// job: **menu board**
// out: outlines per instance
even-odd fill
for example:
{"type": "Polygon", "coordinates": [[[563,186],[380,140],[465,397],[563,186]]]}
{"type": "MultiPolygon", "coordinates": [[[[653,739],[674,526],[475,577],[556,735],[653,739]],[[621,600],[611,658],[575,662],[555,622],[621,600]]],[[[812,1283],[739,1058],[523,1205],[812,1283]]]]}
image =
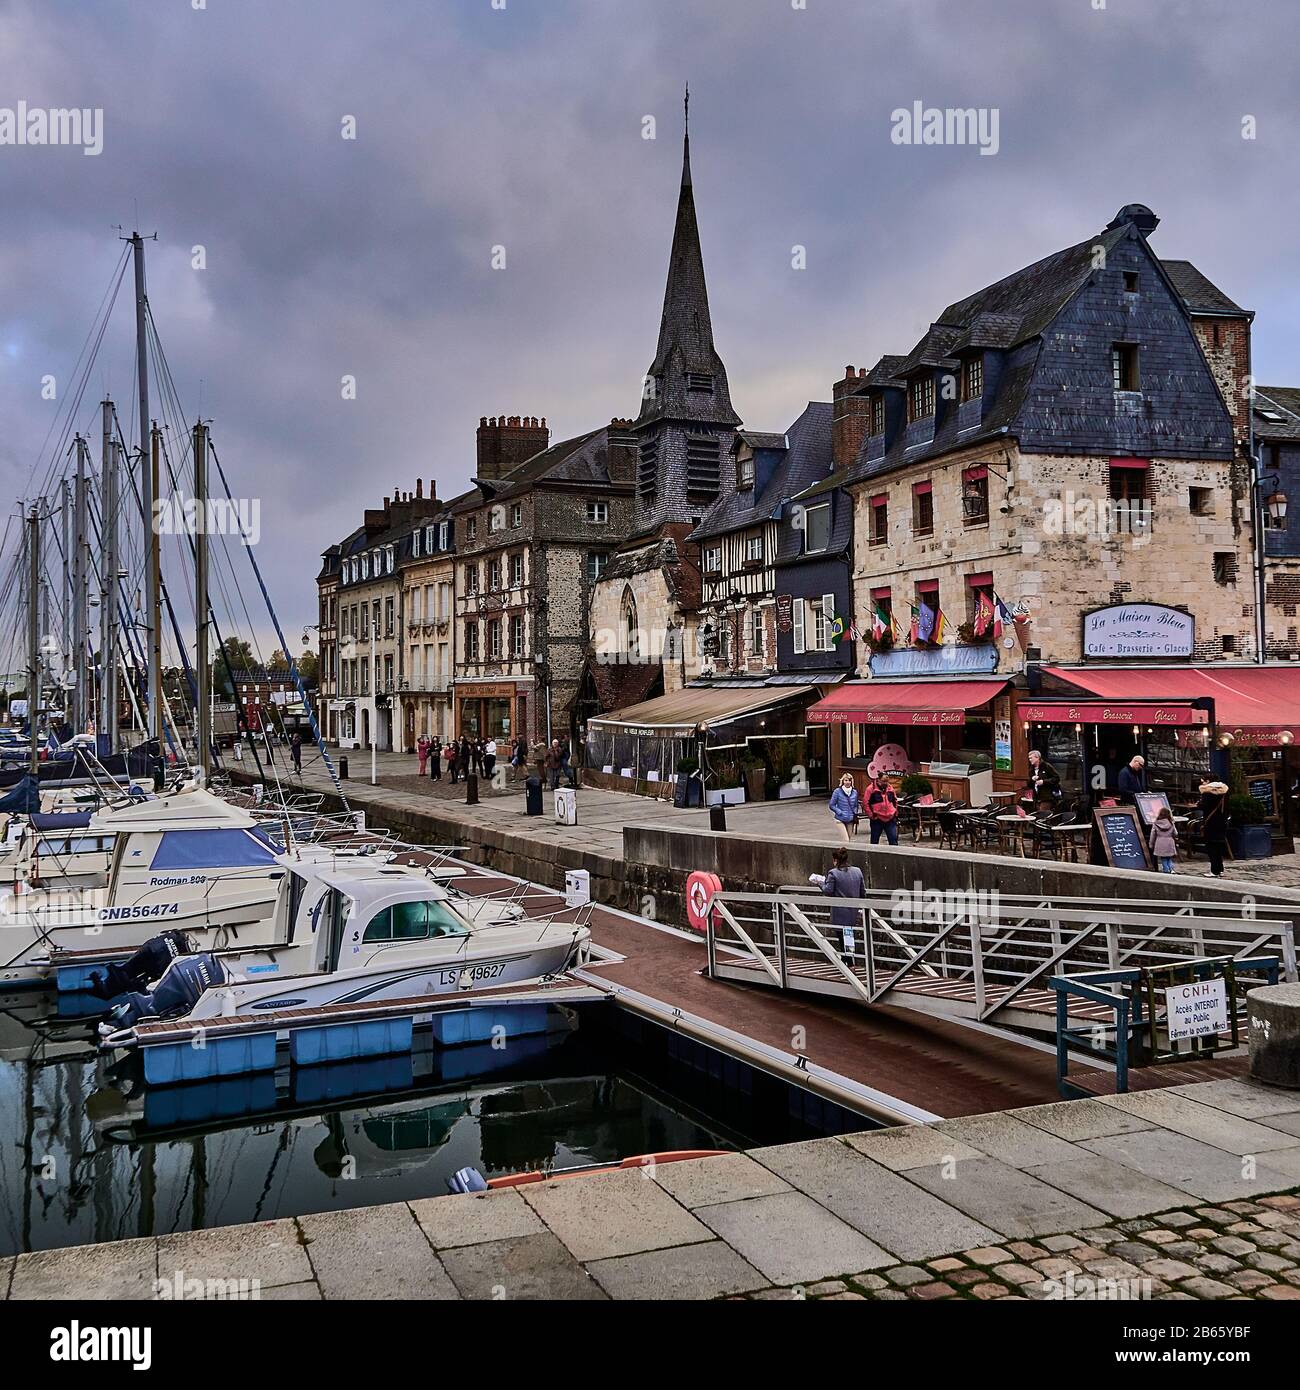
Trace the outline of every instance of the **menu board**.
{"type": "Polygon", "coordinates": [[[1148,847],[1147,838],[1136,808],[1129,806],[1101,808],[1094,811],[1094,858],[1112,867],[1123,869],[1152,869],[1153,865],[1148,847]]]}
{"type": "Polygon", "coordinates": [[[1166,794],[1162,792],[1147,792],[1135,794],[1135,800],[1138,811],[1142,820],[1148,827],[1153,824],[1157,815],[1162,808],[1172,813],[1166,794]]]}
{"type": "Polygon", "coordinates": [[[1267,773],[1250,777],[1246,784],[1248,793],[1262,805],[1267,816],[1271,818],[1277,814],[1276,805],[1276,774],[1267,773]]]}

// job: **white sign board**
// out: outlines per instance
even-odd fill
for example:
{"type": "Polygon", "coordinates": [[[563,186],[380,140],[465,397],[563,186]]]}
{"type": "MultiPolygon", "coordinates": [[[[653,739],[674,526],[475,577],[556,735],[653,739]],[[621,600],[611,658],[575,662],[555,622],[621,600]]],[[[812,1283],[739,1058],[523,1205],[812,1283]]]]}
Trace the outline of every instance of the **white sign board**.
{"type": "Polygon", "coordinates": [[[570,908],[586,905],[591,901],[590,890],[590,873],[585,870],[570,870],[565,873],[565,905],[570,908]]]}
{"type": "Polygon", "coordinates": [[[559,824],[573,826],[577,824],[577,811],[576,792],[570,787],[554,789],[555,822],[559,824]]]}
{"type": "Polygon", "coordinates": [[[1191,615],[1163,605],[1137,603],[1112,606],[1085,614],[1083,625],[1083,652],[1086,657],[1132,658],[1137,657],[1189,657],[1193,654],[1195,622],[1191,615]]]}
{"type": "Polygon", "coordinates": [[[1213,1035],[1230,1028],[1228,1015],[1225,979],[1217,978],[1166,988],[1166,1019],[1171,1042],[1213,1035]]]}

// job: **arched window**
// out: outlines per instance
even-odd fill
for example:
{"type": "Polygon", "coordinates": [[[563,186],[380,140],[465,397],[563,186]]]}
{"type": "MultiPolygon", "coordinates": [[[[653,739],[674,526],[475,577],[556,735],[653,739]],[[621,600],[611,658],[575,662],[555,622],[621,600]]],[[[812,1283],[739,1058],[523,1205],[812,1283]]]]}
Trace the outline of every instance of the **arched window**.
{"type": "Polygon", "coordinates": [[[636,602],[631,590],[626,588],[622,602],[622,623],[624,639],[624,648],[628,656],[635,659],[640,656],[640,634],[636,602]]]}

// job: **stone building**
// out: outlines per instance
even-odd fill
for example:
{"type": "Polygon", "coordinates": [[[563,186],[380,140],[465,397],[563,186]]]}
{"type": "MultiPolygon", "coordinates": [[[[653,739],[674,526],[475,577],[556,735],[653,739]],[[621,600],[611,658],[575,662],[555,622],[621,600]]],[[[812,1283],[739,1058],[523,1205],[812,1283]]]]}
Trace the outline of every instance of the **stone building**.
{"type": "Polygon", "coordinates": [[[587,616],[592,588],[631,524],[634,453],[628,421],[620,420],[549,447],[546,423],[533,417],[495,417],[479,423],[475,485],[449,509],[456,547],[454,716],[456,732],[510,739],[523,731],[533,743],[572,732],[587,643],[587,616]]]}
{"type": "Polygon", "coordinates": [[[1147,208],[1130,204],[1102,231],[947,307],[908,355],[883,357],[871,371],[850,370],[835,388],[836,450],[854,506],[854,608],[870,683],[846,684],[809,713],[832,729],[832,762],[861,772],[895,763],[937,771],[955,794],[1023,784],[1029,745],[1043,749],[1075,790],[1138,747],[1194,778],[1207,762],[1202,664],[1251,662],[1257,655],[1251,562],[1254,531],[1249,419],[1238,398],[1249,367],[1249,317],[1186,262],[1162,263],[1148,242],[1159,220],[1147,208]],[[1087,709],[1068,699],[1091,690],[1087,670],[1181,663],[1181,681],[1129,677],[1129,704],[1087,709]],[[1136,698],[1159,687],[1167,698],[1159,709],[1136,698]],[[1165,725],[1166,738],[1149,738],[1148,717],[1165,725]]]}
{"type": "Polygon", "coordinates": [[[592,651],[587,688],[605,711],[682,687],[701,673],[696,635],[702,580],[698,545],[689,538],[709,510],[736,491],[731,451],[739,418],[732,408],[726,369],[714,345],[690,164],[688,130],[684,135],[682,172],[658,340],[654,358],[644,378],[640,411],[631,431],[636,457],[634,514],[627,542],[613,558],[593,593],[590,621],[592,651]]]}
{"type": "Polygon", "coordinates": [[[339,666],[337,627],[339,576],[340,567],[339,546],[329,546],[322,556],[322,565],[317,577],[318,593],[318,620],[317,624],[318,678],[316,697],[316,718],[321,737],[328,742],[336,742],[338,737],[338,688],[339,666]]]}
{"type": "Polygon", "coordinates": [[[454,725],[451,697],[455,658],[455,591],[454,522],[450,511],[462,498],[456,498],[443,510],[413,525],[401,542],[401,607],[405,636],[405,657],[399,683],[404,747],[412,750],[422,735],[444,742],[452,736],[454,725]]]}

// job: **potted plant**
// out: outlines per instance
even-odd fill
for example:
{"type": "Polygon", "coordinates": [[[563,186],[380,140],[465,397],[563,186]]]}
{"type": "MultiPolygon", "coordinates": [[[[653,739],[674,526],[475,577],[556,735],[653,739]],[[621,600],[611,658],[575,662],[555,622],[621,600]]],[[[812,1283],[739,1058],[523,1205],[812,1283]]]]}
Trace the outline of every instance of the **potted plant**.
{"type": "Polygon", "coordinates": [[[915,773],[904,774],[900,781],[899,791],[902,796],[912,796],[919,797],[933,794],[933,785],[925,776],[915,773]]]}
{"type": "Polygon", "coordinates": [[[895,644],[892,632],[888,629],[877,636],[869,632],[864,635],[863,639],[872,653],[884,653],[892,650],[895,644]]]}
{"type": "Polygon", "coordinates": [[[981,633],[976,631],[974,621],[968,620],[958,625],[957,634],[960,641],[967,645],[986,645],[992,641],[992,635],[991,626],[981,633]]]}
{"type": "Polygon", "coordinates": [[[745,753],[741,759],[740,770],[747,793],[747,799],[751,801],[760,801],[765,799],[767,773],[765,761],[753,751],[745,753]]]}
{"type": "Polygon", "coordinates": [[[1228,838],[1234,857],[1241,859],[1270,857],[1271,851],[1271,830],[1263,807],[1251,794],[1237,793],[1228,797],[1228,811],[1229,823],[1228,838]]]}
{"type": "Polygon", "coordinates": [[[676,807],[684,808],[700,806],[702,801],[701,784],[698,774],[699,767],[698,760],[692,757],[683,757],[676,763],[676,777],[673,800],[676,807]]]}

